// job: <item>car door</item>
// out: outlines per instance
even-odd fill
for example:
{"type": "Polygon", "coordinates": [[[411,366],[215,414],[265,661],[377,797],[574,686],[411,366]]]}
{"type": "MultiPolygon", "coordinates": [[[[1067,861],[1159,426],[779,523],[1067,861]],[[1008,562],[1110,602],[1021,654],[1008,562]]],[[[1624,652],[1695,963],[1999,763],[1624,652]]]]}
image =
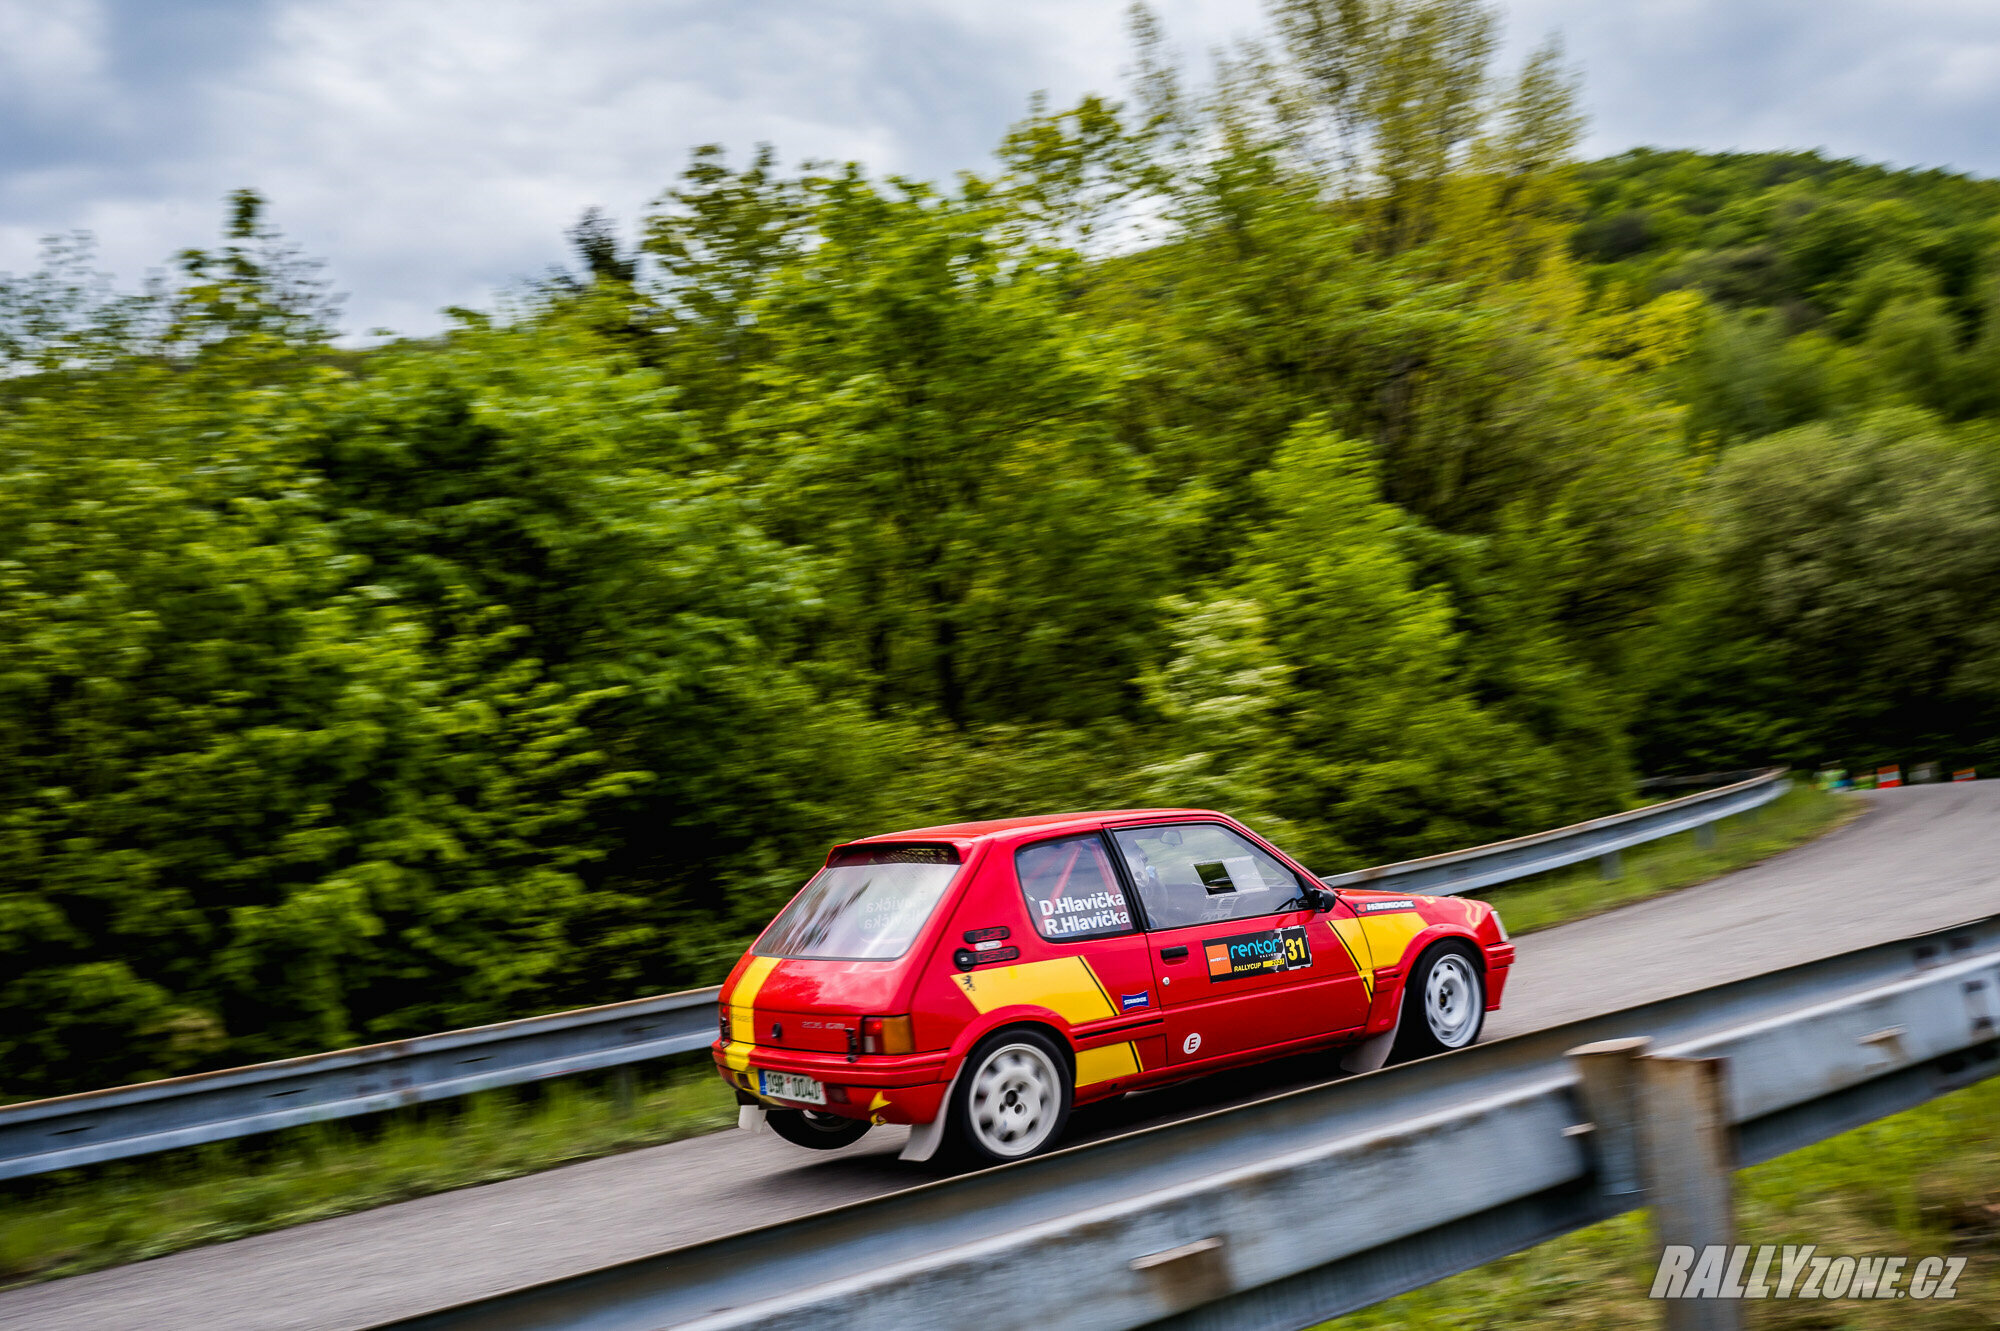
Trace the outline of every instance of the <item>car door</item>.
{"type": "Polygon", "coordinates": [[[1150,958],[1166,1026],[1169,1062],[1193,1062],[1326,1035],[1364,1024],[1369,997],[1360,970],[1324,915],[1301,905],[1302,878],[1270,852],[1233,829],[1217,823],[1183,822],[1109,829],[1147,917],[1150,958]]]}
{"type": "Polygon", "coordinates": [[[1067,975],[1073,990],[1059,1006],[1077,1046],[1075,1072],[1078,1095],[1088,1097],[1127,1087],[1145,1072],[1158,1070],[1165,1061],[1164,1021],[1155,998],[1146,936],[1138,929],[1108,843],[1097,831],[1025,843],[1015,853],[1016,879],[1038,939],[1031,949],[1043,974],[1067,975]]]}

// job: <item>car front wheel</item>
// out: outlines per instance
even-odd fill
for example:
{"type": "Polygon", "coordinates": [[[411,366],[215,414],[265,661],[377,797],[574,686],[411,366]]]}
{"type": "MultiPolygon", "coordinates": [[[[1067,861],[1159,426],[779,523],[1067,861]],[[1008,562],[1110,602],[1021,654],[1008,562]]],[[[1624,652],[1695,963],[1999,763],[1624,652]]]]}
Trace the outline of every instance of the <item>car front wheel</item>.
{"type": "Polygon", "coordinates": [[[1431,947],[1420,958],[1406,982],[1401,1018],[1391,1061],[1403,1061],[1471,1046],[1483,1027],[1485,1008],[1483,977],[1479,961],[1468,945],[1454,940],[1431,947]]]}
{"type": "Polygon", "coordinates": [[[1051,1038],[1034,1029],[998,1032],[981,1043],[965,1063],[953,1100],[953,1124],[963,1147],[978,1163],[999,1163],[1026,1158],[1048,1148],[1058,1140],[1066,1124],[1073,1096],[1068,1059],[1051,1038]]]}

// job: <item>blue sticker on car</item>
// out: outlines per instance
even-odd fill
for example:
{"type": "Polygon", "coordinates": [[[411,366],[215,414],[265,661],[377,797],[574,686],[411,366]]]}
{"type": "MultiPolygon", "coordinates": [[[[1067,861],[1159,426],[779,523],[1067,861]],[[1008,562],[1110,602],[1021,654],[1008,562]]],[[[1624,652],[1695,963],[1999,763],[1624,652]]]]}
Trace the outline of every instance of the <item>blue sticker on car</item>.
{"type": "Polygon", "coordinates": [[[1121,1004],[1122,1010],[1128,1011],[1149,1006],[1149,994],[1145,992],[1133,994],[1125,994],[1121,996],[1121,1004]]]}

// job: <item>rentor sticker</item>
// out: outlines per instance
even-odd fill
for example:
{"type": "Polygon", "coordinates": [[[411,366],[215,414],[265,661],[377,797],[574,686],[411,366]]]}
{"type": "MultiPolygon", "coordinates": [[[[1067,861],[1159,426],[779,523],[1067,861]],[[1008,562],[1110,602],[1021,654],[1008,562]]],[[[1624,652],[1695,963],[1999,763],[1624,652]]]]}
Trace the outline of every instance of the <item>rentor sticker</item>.
{"type": "Polygon", "coordinates": [[[1211,983],[1248,976],[1308,968],[1313,964],[1306,930],[1302,925],[1204,940],[1202,944],[1211,983]]]}

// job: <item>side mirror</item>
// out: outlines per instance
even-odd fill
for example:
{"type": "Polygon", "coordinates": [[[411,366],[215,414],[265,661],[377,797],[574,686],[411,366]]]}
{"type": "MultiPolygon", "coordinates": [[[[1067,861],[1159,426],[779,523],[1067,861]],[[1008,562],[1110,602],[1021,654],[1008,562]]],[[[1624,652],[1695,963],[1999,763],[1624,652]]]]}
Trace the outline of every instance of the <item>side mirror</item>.
{"type": "Polygon", "coordinates": [[[1337,903],[1338,897],[1335,892],[1320,886],[1311,886],[1306,889],[1306,897],[1310,908],[1319,913],[1331,911],[1337,903]]]}

